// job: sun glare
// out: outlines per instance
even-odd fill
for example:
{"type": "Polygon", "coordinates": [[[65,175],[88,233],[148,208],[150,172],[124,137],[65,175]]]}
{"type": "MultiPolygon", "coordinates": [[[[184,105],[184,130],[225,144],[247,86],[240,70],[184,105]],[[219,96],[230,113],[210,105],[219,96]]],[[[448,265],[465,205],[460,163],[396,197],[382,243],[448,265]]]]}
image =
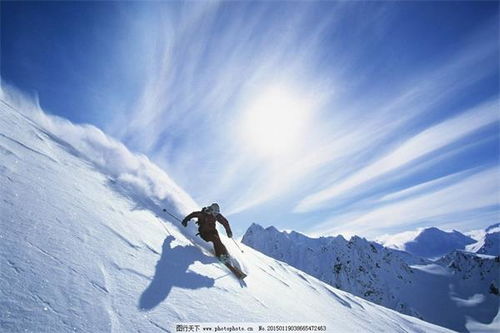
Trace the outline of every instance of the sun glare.
{"type": "Polygon", "coordinates": [[[245,143],[249,144],[256,152],[266,155],[281,155],[293,153],[300,147],[305,133],[307,120],[312,108],[312,103],[306,98],[302,97],[292,90],[277,85],[277,87],[268,88],[254,99],[244,111],[244,115],[242,121],[242,133],[245,143]]]}

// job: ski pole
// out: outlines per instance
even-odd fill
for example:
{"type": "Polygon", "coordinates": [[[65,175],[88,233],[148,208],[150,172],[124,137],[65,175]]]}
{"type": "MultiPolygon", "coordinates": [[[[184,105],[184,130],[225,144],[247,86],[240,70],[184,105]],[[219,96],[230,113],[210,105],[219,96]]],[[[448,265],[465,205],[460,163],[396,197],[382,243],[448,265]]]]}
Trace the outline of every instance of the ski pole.
{"type": "Polygon", "coordinates": [[[245,253],[244,252],[233,238],[231,238],[241,252],[241,253],[245,253]]]}
{"type": "Polygon", "coordinates": [[[175,219],[180,222],[182,222],[182,220],[177,217],[169,212],[168,212],[164,207],[163,212],[165,212],[169,215],[175,219]]]}
{"type": "Polygon", "coordinates": [[[159,220],[159,216],[155,214],[155,218],[156,217],[158,221],[165,230],[171,237],[173,235],[169,232],[168,228],[164,225],[164,223],[159,220]]]}
{"type": "Polygon", "coordinates": [[[169,235],[173,237],[171,233],[170,233],[168,229],[164,224],[163,222],[159,221],[162,226],[169,235]]]}

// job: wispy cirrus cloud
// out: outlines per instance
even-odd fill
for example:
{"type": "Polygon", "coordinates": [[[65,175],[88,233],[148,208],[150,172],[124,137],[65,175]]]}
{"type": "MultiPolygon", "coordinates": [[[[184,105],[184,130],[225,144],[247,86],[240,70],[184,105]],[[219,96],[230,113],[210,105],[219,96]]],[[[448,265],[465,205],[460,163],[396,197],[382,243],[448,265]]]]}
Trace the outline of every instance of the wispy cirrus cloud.
{"type": "MultiPolygon", "coordinates": [[[[331,97],[329,106],[332,110],[315,124],[314,131],[316,135],[302,156],[287,164],[286,169],[279,172],[287,177],[281,178],[289,185],[298,183],[309,176],[311,183],[334,183],[329,189],[324,189],[311,194],[300,201],[294,211],[299,212],[313,211],[317,208],[327,207],[330,200],[344,191],[337,188],[339,184],[336,180],[344,178],[348,174],[347,170],[352,170],[359,167],[360,156],[366,156],[366,160],[374,159],[373,152],[377,152],[381,155],[389,154],[378,146],[396,146],[398,141],[407,140],[406,144],[398,148],[383,159],[364,169],[359,175],[354,175],[346,181],[340,182],[340,186],[345,186],[345,190],[382,175],[439,148],[443,147],[495,120],[495,110],[499,101],[486,102],[467,111],[463,117],[458,119],[445,119],[442,124],[432,129],[424,127],[419,135],[408,137],[418,127],[414,126],[415,119],[427,117],[430,112],[453,97],[468,86],[477,82],[490,72],[485,67],[475,71],[464,82],[458,79],[494,53],[496,48],[488,43],[482,43],[484,32],[480,32],[472,38],[478,42],[475,49],[463,48],[446,64],[406,79],[397,90],[393,99],[377,99],[367,98],[366,103],[355,100],[344,101],[342,105],[337,105],[335,96],[331,97]],[[325,177],[312,179],[316,173],[326,173],[325,177]],[[359,112],[363,113],[361,122],[355,117],[359,112]],[[414,84],[421,81],[426,83],[414,84]]],[[[274,179],[268,179],[256,194],[255,204],[286,191],[287,186],[274,186],[274,179]]],[[[253,206],[251,202],[238,206],[238,211],[253,206]]]]}
{"type": "Polygon", "coordinates": [[[327,203],[339,195],[388,172],[400,167],[429,153],[452,143],[467,135],[472,133],[482,127],[500,120],[498,112],[499,101],[495,100],[483,104],[479,106],[424,130],[416,135],[403,142],[400,146],[374,162],[360,170],[351,176],[327,188],[306,197],[297,205],[296,210],[300,212],[309,211],[327,203]]]}
{"type": "Polygon", "coordinates": [[[353,232],[364,230],[364,234],[369,234],[375,230],[389,229],[395,226],[405,225],[409,226],[424,222],[428,225],[440,222],[448,215],[456,217],[471,211],[500,205],[500,198],[498,194],[498,189],[500,185],[500,175],[496,167],[491,167],[452,184],[439,188],[434,188],[426,193],[379,207],[367,213],[362,213],[357,216],[351,215],[348,222],[340,223],[327,222],[320,228],[334,233],[346,230],[353,232]]]}

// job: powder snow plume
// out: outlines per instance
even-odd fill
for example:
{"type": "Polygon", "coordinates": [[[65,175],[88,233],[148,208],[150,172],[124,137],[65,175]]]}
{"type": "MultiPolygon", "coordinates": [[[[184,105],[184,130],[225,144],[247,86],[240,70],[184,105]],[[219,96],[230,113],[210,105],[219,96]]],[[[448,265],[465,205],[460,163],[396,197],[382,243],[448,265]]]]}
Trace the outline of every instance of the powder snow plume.
{"type": "Polygon", "coordinates": [[[31,119],[45,131],[69,145],[84,159],[90,162],[102,172],[107,175],[115,182],[131,193],[153,200],[158,204],[169,207],[178,215],[182,215],[198,206],[192,198],[180,187],[159,167],[149,160],[147,156],[131,152],[125,145],[109,136],[95,126],[87,124],[75,124],[63,118],[46,113],[40,106],[37,96],[30,96],[2,81],[0,88],[0,99],[20,111],[26,116],[31,119]]]}

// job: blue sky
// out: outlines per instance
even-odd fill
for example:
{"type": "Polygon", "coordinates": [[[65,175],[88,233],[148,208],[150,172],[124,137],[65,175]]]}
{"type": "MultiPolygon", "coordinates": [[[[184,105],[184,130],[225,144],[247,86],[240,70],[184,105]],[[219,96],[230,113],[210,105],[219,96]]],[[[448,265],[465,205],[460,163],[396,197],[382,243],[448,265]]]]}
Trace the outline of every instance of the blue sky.
{"type": "Polygon", "coordinates": [[[98,2],[1,2],[1,78],[7,82],[38,96],[44,110],[79,123],[92,123],[126,144],[131,150],[148,155],[202,205],[217,201],[240,235],[252,222],[319,235],[343,233],[373,237],[432,225],[463,230],[477,229],[499,221],[499,160],[499,23],[498,2],[98,2]]]}

